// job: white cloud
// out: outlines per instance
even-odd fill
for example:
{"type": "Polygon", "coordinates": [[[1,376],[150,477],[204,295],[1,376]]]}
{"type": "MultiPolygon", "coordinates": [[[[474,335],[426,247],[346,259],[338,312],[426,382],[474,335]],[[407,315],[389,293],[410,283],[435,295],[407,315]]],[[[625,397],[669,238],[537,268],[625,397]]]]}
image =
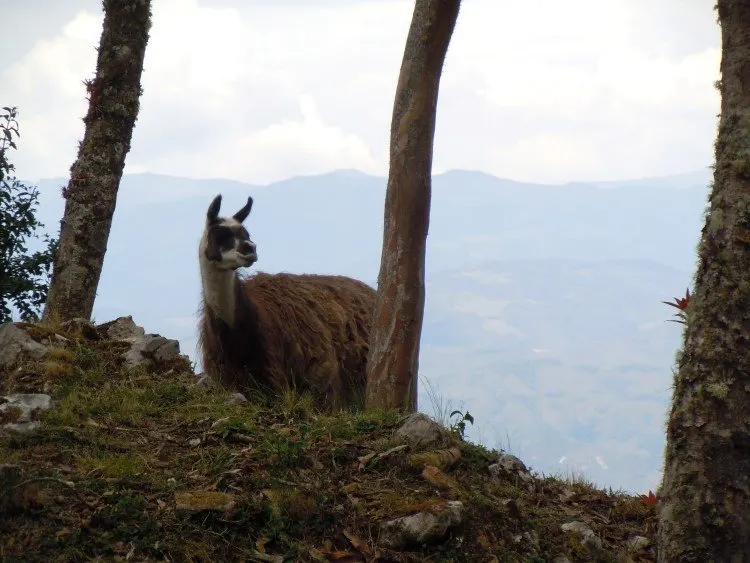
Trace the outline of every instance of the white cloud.
{"type": "Polygon", "coordinates": [[[86,110],[85,89],[82,81],[93,76],[96,58],[95,45],[101,32],[101,19],[81,11],[55,38],[42,38],[23,58],[0,73],[0,94],[3,99],[3,105],[19,105],[19,113],[21,136],[19,144],[20,149],[16,161],[18,175],[24,178],[37,179],[45,176],[66,174],[76,154],[78,140],[82,137],[83,127],[81,120],[86,110]]]}
{"type": "Polygon", "coordinates": [[[287,175],[291,175],[327,172],[334,168],[346,166],[373,173],[380,171],[367,146],[360,138],[335,126],[324,123],[319,116],[313,100],[307,96],[300,96],[301,120],[284,120],[239,138],[229,150],[225,175],[238,171],[269,181],[278,178],[280,171],[287,175]]]}
{"type": "Polygon", "coordinates": [[[591,140],[587,138],[585,134],[565,134],[558,132],[541,132],[526,137],[507,146],[501,147],[492,147],[491,152],[496,162],[501,163],[505,177],[524,179],[528,174],[528,163],[540,159],[545,163],[535,174],[535,180],[545,182],[554,182],[562,176],[572,178],[582,170],[591,170],[599,167],[599,158],[598,151],[591,140]]]}
{"type": "MultiPolygon", "coordinates": [[[[436,134],[435,169],[473,168],[520,180],[553,181],[640,177],[688,170],[709,164],[719,97],[712,85],[718,76],[719,34],[710,4],[665,0],[658,10],[644,0],[578,0],[568,3],[546,0],[510,4],[489,0],[465,1],[443,72],[436,134]]],[[[185,176],[224,176],[256,183],[340,167],[386,173],[392,101],[413,4],[410,0],[364,1],[295,4],[225,2],[226,8],[207,7],[197,0],[162,0],[156,4],[143,81],[144,95],[127,168],[185,176]]],[[[34,48],[1,73],[0,95],[21,108],[22,145],[16,160],[21,176],[32,177],[65,175],[74,158],[86,107],[82,80],[93,74],[102,14],[81,12],[54,37],[40,37],[34,48]]]]}

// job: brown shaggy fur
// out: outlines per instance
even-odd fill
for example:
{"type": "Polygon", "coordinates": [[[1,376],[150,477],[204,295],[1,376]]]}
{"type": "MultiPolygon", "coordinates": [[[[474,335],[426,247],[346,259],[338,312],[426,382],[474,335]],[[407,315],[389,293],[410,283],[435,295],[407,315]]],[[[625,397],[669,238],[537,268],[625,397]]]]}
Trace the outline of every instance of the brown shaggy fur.
{"type": "Polygon", "coordinates": [[[236,280],[236,318],[233,330],[204,303],[200,326],[200,344],[205,372],[233,388],[248,389],[260,388],[278,393],[288,388],[310,392],[328,407],[361,406],[366,383],[366,367],[371,319],[375,303],[375,290],[362,282],[344,276],[277,274],[257,273],[249,277],[236,280]]]}

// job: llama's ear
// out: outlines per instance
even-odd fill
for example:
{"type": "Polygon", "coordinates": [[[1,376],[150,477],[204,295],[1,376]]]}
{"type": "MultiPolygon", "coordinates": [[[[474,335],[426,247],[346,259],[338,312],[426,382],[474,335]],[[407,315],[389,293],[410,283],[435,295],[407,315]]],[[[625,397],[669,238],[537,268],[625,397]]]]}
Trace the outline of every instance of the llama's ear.
{"type": "Polygon", "coordinates": [[[244,221],[248,216],[252,208],[253,202],[252,197],[248,197],[247,204],[232,217],[240,223],[244,222],[244,221]]]}
{"type": "Polygon", "coordinates": [[[217,220],[221,205],[222,196],[219,193],[214,199],[210,205],[207,212],[207,218],[209,223],[213,223],[217,220]]]}

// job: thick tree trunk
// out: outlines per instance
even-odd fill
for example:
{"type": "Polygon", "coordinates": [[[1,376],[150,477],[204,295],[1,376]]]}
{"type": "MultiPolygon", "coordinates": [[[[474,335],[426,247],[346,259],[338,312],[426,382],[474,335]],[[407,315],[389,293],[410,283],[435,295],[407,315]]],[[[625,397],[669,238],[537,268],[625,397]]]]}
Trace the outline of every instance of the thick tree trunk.
{"type": "Polygon", "coordinates": [[[718,136],[716,141],[714,181],[699,249],[699,259],[694,291],[688,307],[683,349],[679,354],[672,404],[668,422],[665,467],[660,495],[658,560],[664,562],[750,561],[750,3],[746,0],[718,0],[718,10],[722,33],[721,81],[719,86],[722,99],[718,136]]]}
{"type": "Polygon", "coordinates": [[[89,108],[84,120],[86,125],[84,139],[80,144],[77,159],[72,166],[69,184],[63,191],[66,202],[64,216],[61,222],[60,240],[53,269],[47,302],[43,319],[60,321],[78,317],[90,319],[101,273],[120,181],[139,109],[140,84],[151,19],[150,0],[104,0],[104,19],[97,60],[96,77],[87,84],[89,108]]]}
{"type": "Polygon", "coordinates": [[[419,347],[425,302],[424,271],[431,193],[432,156],[439,83],[447,50],[458,15],[460,0],[416,0],[413,16],[406,44],[396,93],[391,127],[389,176],[385,203],[384,236],[373,325],[371,335],[366,396],[366,409],[393,408],[414,411],[417,407],[417,380],[419,347]]]}

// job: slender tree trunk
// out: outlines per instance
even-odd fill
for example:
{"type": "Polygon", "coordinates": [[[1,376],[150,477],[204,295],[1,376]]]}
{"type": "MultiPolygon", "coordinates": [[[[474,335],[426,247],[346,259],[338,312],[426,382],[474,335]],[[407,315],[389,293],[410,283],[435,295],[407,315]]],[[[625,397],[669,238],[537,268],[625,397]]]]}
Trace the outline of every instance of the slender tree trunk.
{"type": "Polygon", "coordinates": [[[750,3],[746,0],[718,0],[718,11],[722,34],[721,81],[719,85],[722,100],[718,134],[716,142],[714,179],[700,245],[694,292],[687,310],[687,321],[682,352],[678,356],[672,404],[668,422],[665,467],[660,495],[658,561],[665,562],[750,561],[750,3]]]}
{"type": "Polygon", "coordinates": [[[368,378],[366,394],[366,409],[393,408],[414,411],[417,407],[417,380],[419,348],[425,301],[425,258],[431,195],[432,154],[440,76],[459,10],[460,0],[416,0],[413,16],[406,44],[396,93],[391,127],[389,176],[385,203],[384,236],[368,364],[368,378]]]}
{"type": "Polygon", "coordinates": [[[80,144],[77,159],[72,166],[69,184],[63,191],[66,203],[47,301],[42,319],[62,321],[77,317],[90,319],[101,273],[121,178],[139,108],[142,70],[151,21],[151,0],[104,0],[104,20],[98,55],[95,79],[86,82],[89,102],[84,139],[80,144]]]}

